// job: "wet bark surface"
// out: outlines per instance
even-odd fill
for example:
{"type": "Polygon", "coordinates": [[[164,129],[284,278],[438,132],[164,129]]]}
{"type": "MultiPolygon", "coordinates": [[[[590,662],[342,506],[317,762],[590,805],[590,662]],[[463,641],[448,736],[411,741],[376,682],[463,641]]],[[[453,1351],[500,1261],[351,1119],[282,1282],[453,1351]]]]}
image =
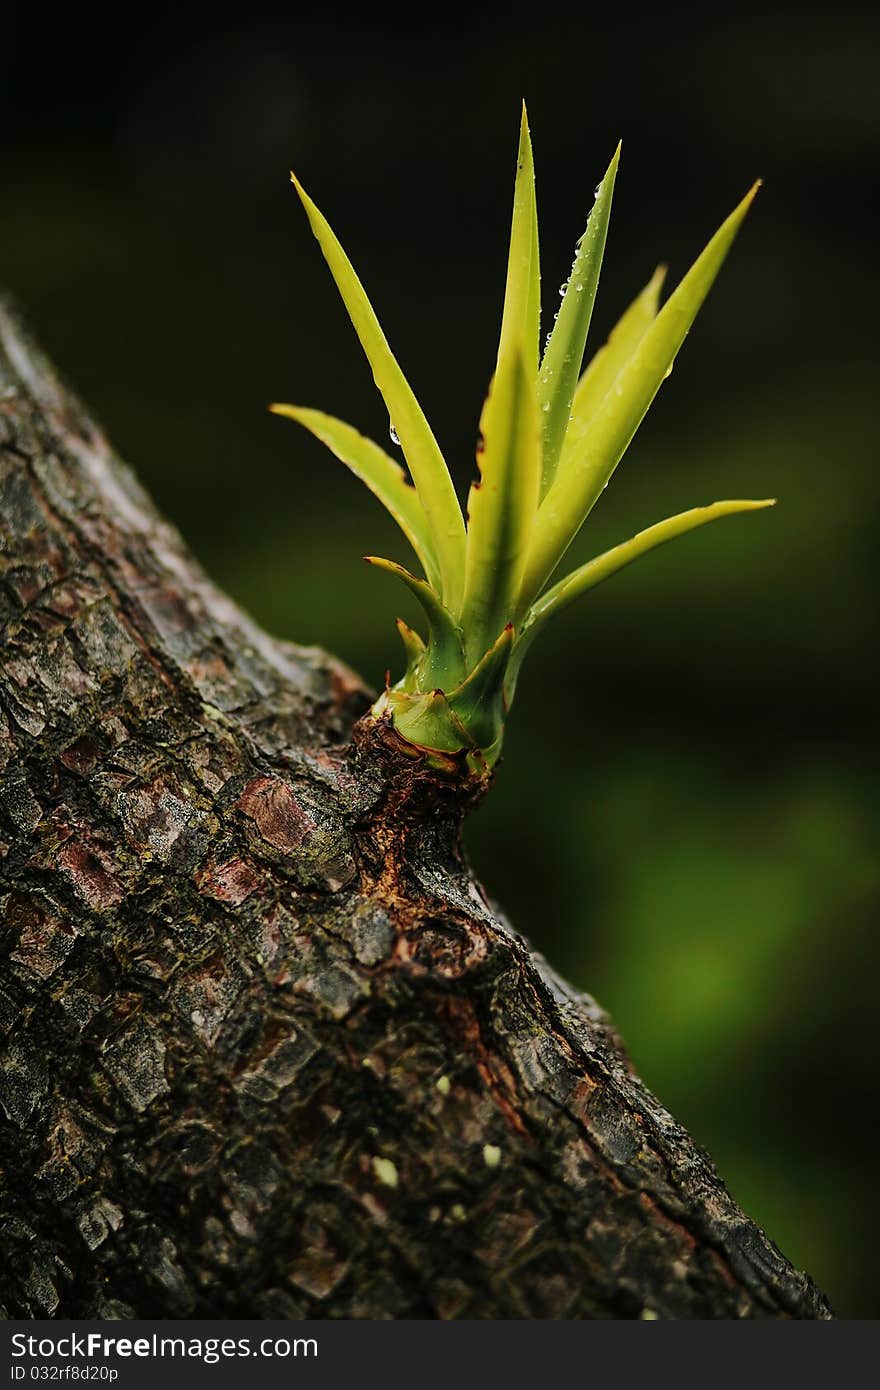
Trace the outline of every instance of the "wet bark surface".
{"type": "Polygon", "coordinates": [[[213,587],[6,309],[0,311],[0,1271],[0,1309],[9,1317],[353,1317],[357,1318],[828,1317],[825,1300],[736,1206],[706,1157],[635,1076],[607,1019],[594,1001],[563,984],[493,906],[463,860],[458,837],[466,796],[407,755],[389,728],[366,717],[368,691],[332,656],[270,639],[213,587]]]}

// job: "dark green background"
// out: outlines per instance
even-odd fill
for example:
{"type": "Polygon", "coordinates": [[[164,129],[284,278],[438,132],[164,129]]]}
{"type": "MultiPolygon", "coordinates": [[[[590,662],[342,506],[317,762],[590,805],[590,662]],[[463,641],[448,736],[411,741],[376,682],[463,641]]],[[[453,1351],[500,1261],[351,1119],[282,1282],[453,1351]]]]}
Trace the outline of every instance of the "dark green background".
{"type": "Polygon", "coordinates": [[[613,1011],[642,1074],[713,1155],[736,1196],[849,1317],[879,1312],[880,1238],[876,1205],[878,924],[875,615],[878,522],[876,221],[870,214],[880,151],[880,28],[868,9],[738,6],[735,15],[693,20],[665,5],[651,13],[605,5],[442,12],[403,28],[380,10],[275,11],[256,4],[128,13],[121,28],[13,3],[0,46],[0,280],[20,296],[41,336],[214,576],[274,632],[334,649],[375,683],[400,664],[392,618],[405,608],[393,583],[363,568],[362,552],[408,556],[377,504],[293,424],[266,416],[266,401],[285,398],[335,411],[385,441],[388,421],[286,176],[293,163],[342,236],[464,489],[471,474],[477,415],[494,358],[520,98],[528,96],[536,152],[548,315],[616,138],[625,144],[593,339],[597,343],[661,258],[677,277],[757,174],[767,182],[729,262],[653,411],[575,550],[579,559],[672,511],[725,496],[779,496],[776,511],[721,523],[645,560],[564,616],[528,662],[497,787],[467,837],[480,876],[552,961],[613,1011]]]}

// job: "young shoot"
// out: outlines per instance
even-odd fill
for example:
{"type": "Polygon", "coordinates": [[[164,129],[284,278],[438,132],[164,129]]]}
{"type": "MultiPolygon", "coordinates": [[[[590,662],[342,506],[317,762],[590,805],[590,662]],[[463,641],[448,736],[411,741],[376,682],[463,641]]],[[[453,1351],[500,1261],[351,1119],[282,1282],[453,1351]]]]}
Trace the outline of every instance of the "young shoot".
{"type": "Polygon", "coordinates": [[[405,583],[425,613],[421,633],[397,619],[406,659],[405,673],[374,704],[374,716],[390,720],[402,738],[428,754],[435,764],[485,775],[497,759],[524,654],[548,621],[574,600],[653,548],[718,518],[771,506],[772,500],[733,500],[698,507],[653,525],[549,585],[551,577],[598,500],[671,367],[757,192],[757,183],[726,219],[672,294],[660,305],[663,269],[657,270],[584,369],[583,360],[602,262],[619,159],[619,145],[598,188],[551,333],[541,355],[539,247],[532,146],[523,108],[505,292],[497,360],[479,425],[476,481],[471,485],[465,521],[444,457],[412,390],[390,348],[365,292],[332,229],[295,177],[291,177],[373,372],[409,473],[381,447],[341,420],[314,409],[277,403],[271,409],[300,423],[324,443],[382,502],[412,546],[424,578],[391,560],[368,556],[370,564],[405,583]]]}

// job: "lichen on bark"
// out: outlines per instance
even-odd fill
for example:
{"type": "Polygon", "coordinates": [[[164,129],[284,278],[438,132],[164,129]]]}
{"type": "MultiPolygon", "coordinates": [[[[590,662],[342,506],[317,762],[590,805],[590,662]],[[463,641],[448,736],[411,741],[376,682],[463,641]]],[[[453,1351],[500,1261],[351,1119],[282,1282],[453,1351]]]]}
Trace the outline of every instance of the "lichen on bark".
{"type": "Polygon", "coordinates": [[[0,1037],[0,1228],[0,1306],[7,1317],[514,1317],[828,1317],[825,1300],[736,1206],[705,1156],[639,1081],[601,1008],[560,981],[491,903],[463,859],[458,832],[466,801],[456,784],[405,753],[392,729],[364,716],[371,696],[356,676],[325,653],[270,639],[214,588],[23,332],[13,312],[0,310],[0,1037]]]}

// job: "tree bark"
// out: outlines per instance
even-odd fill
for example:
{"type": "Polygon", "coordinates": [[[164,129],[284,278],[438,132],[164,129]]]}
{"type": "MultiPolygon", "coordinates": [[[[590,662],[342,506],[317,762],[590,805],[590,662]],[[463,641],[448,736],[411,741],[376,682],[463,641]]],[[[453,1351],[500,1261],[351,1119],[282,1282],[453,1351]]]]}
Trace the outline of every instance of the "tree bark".
{"type": "Polygon", "coordinates": [[[413,759],[388,727],[364,717],[370,696],[357,677],[326,653],[270,639],[214,588],[6,309],[0,311],[0,1024],[1,1308],[7,1317],[349,1317],[358,1318],[829,1317],[825,1299],[734,1204],[707,1158],[638,1080],[600,1007],[559,980],[490,902],[463,860],[458,834],[468,797],[413,759]]]}

